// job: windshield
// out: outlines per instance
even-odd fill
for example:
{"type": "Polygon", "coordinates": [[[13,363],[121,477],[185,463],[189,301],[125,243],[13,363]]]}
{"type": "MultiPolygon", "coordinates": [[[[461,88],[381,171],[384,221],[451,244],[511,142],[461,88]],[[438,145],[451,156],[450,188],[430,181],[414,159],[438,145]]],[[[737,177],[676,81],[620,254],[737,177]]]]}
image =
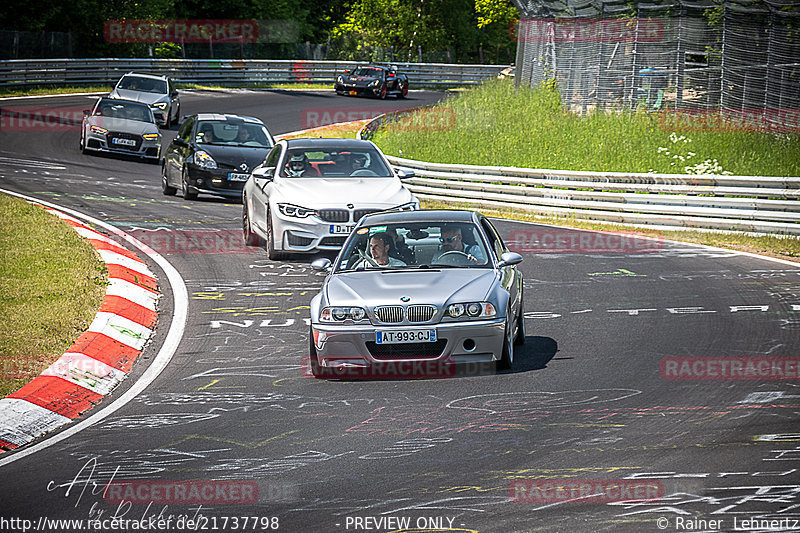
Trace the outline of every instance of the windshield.
{"type": "Polygon", "coordinates": [[[93,114],[99,116],[145,122],[154,123],[154,119],[150,108],[146,105],[133,102],[118,100],[103,100],[97,106],[93,114]]]}
{"type": "Polygon", "coordinates": [[[165,94],[167,93],[167,85],[166,81],[157,79],[135,76],[125,76],[120,80],[118,88],[121,89],[144,92],[150,93],[165,94]]]}
{"type": "Polygon", "coordinates": [[[312,149],[289,149],[281,172],[281,176],[292,177],[391,177],[395,174],[385,163],[383,159],[375,149],[367,147],[351,150],[342,150],[338,148],[327,149],[323,147],[316,147],[312,149]]]}
{"type": "Polygon", "coordinates": [[[360,77],[364,77],[383,78],[383,70],[378,68],[370,67],[362,67],[354,70],[352,76],[360,77]]]}
{"type": "Polygon", "coordinates": [[[255,123],[220,121],[203,121],[198,123],[197,129],[196,142],[202,144],[236,146],[244,146],[258,148],[271,148],[273,143],[268,131],[263,125],[255,123]]]}
{"type": "Polygon", "coordinates": [[[401,269],[442,268],[486,268],[490,267],[489,256],[477,228],[471,223],[400,223],[359,228],[338,258],[337,272],[382,268],[401,269]]]}

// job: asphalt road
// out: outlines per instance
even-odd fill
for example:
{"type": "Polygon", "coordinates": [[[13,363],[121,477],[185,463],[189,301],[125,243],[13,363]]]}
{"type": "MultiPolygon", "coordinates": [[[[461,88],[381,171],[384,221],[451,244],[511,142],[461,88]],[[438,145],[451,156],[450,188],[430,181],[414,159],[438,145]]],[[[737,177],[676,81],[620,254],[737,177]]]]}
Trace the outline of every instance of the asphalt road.
{"type": "MultiPolygon", "coordinates": [[[[527,336],[512,372],[426,380],[327,381],[304,378],[300,363],[307,354],[308,304],[323,278],[310,270],[311,256],[273,263],[263,251],[221,246],[195,253],[163,244],[162,253],[185,279],[189,292],[187,328],[174,357],[160,377],[133,401],[102,422],[38,452],[0,467],[5,486],[0,493],[0,531],[21,531],[24,518],[49,531],[74,530],[39,519],[172,518],[169,530],[264,530],[264,526],[295,532],[442,530],[583,532],[712,531],[800,531],[800,396],[796,365],[793,379],[669,379],[667,363],[685,358],[795,358],[800,344],[800,267],[718,250],[657,241],[644,250],[597,252],[597,234],[507,221],[496,222],[505,237],[583,243],[562,253],[526,252],[523,264],[527,336]],[[211,503],[119,503],[102,487],[110,481],[160,482],[212,480],[220,491],[211,503]],[[755,528],[749,520],[773,520],[772,528],[755,528]],[[571,499],[550,486],[575,487],[571,499]],[[246,501],[255,483],[258,487],[258,501],[246,501]]],[[[77,128],[50,127],[37,131],[0,130],[0,187],[76,209],[145,239],[177,230],[239,235],[241,205],[204,196],[194,203],[160,194],[159,167],[138,161],[79,154],[77,128]]],[[[332,92],[245,92],[196,92],[184,95],[183,112],[222,111],[258,116],[277,134],[307,127],[309,112],[424,105],[443,98],[443,92],[414,92],[406,102],[335,97],[332,92]]],[[[163,290],[158,332],[127,381],[93,412],[103,408],[142,374],[163,341],[171,310],[171,291],[161,271],[155,265],[163,290]]],[[[11,101],[2,107],[89,108],[87,96],[11,101]]]]}

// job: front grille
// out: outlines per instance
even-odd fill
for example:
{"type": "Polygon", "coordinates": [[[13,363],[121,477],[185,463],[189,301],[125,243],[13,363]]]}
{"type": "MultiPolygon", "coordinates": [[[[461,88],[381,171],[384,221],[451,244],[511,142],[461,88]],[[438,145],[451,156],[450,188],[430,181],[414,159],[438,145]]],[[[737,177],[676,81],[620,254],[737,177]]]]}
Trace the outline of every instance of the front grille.
{"type": "Polygon", "coordinates": [[[287,232],[287,236],[288,244],[292,246],[308,246],[313,242],[313,238],[309,238],[301,236],[296,235],[291,232],[287,232]]]}
{"type": "Polygon", "coordinates": [[[354,211],[353,218],[354,222],[358,222],[363,216],[373,213],[379,212],[381,210],[375,209],[360,209],[354,211]]]}
{"type": "Polygon", "coordinates": [[[435,342],[421,343],[385,344],[378,344],[374,341],[366,341],[366,346],[372,356],[378,359],[411,358],[433,358],[441,356],[447,342],[446,339],[440,339],[435,342]]]}
{"type": "Polygon", "coordinates": [[[318,211],[319,217],[323,220],[329,222],[350,222],[350,212],[345,209],[324,209],[318,211]]]}
{"type": "Polygon", "coordinates": [[[107,142],[109,147],[134,151],[139,151],[142,141],[142,136],[124,132],[110,132],[107,136],[107,142]],[[114,143],[114,138],[132,140],[136,143],[132,146],[126,145],[122,145],[114,143]]]}
{"type": "Polygon", "coordinates": [[[404,311],[402,306],[383,306],[375,308],[375,315],[379,321],[386,323],[398,323],[403,321],[404,311]]]}
{"type": "Polygon", "coordinates": [[[426,322],[432,319],[436,311],[436,307],[431,305],[412,305],[407,308],[406,314],[408,322],[426,322]]]}

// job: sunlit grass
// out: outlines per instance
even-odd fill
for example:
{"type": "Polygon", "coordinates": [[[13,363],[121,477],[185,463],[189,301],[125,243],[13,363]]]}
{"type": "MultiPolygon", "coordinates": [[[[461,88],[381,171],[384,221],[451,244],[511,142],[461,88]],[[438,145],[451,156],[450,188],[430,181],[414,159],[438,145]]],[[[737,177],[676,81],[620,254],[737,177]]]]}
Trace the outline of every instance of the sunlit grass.
{"type": "Polygon", "coordinates": [[[18,199],[0,195],[0,209],[4,219],[0,229],[0,315],[3,319],[0,323],[0,397],[6,396],[32,379],[64,353],[92,321],[103,299],[107,278],[105,264],[98,258],[91,245],[80,237],[71,227],[40,208],[18,199]]]}
{"type": "Polygon", "coordinates": [[[670,117],[658,113],[638,112],[622,113],[597,111],[581,116],[564,110],[554,89],[544,87],[515,89],[509,80],[496,80],[449,97],[438,105],[420,112],[421,116],[404,120],[400,125],[381,130],[372,138],[387,154],[432,162],[575,170],[633,172],[686,173],[685,168],[716,159],[718,171],[737,175],[800,176],[800,135],[796,133],[725,132],[713,131],[672,132],[670,117]]]}

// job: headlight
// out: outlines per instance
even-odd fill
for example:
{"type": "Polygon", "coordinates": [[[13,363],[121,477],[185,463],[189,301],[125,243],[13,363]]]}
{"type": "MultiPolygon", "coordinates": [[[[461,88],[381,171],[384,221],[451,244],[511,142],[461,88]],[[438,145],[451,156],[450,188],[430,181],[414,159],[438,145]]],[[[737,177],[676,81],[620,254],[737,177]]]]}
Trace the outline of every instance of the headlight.
{"type": "Polygon", "coordinates": [[[343,78],[340,74],[337,79],[337,83],[342,84],[343,82],[343,78]]]}
{"type": "Polygon", "coordinates": [[[316,210],[309,209],[291,204],[278,204],[279,212],[285,216],[291,217],[304,218],[309,216],[316,215],[316,210]]]}
{"type": "Polygon", "coordinates": [[[152,141],[156,141],[158,140],[160,135],[157,133],[152,133],[150,134],[143,134],[142,136],[145,140],[152,141]]]}
{"type": "Polygon", "coordinates": [[[194,161],[199,167],[207,169],[216,169],[217,165],[215,161],[210,154],[205,151],[201,150],[194,154],[194,161]]]}
{"type": "Polygon", "coordinates": [[[419,206],[417,202],[410,202],[393,208],[393,210],[402,211],[411,211],[418,210],[419,206]]]}
{"type": "Polygon", "coordinates": [[[165,102],[160,102],[152,104],[152,106],[157,108],[161,110],[165,110],[166,109],[168,104],[165,102]]]}
{"type": "Polygon", "coordinates": [[[92,133],[101,134],[99,135],[104,135],[108,133],[108,130],[104,128],[97,126],[92,125],[91,128],[92,133]]]}
{"type": "Polygon", "coordinates": [[[374,80],[368,84],[368,87],[376,87],[380,84],[380,80],[374,80]]]}
{"type": "Polygon", "coordinates": [[[492,318],[496,316],[496,310],[493,304],[486,302],[471,302],[467,303],[457,303],[449,305],[446,310],[447,315],[452,318],[458,318],[465,315],[471,318],[492,318]]]}
{"type": "Polygon", "coordinates": [[[321,311],[320,318],[320,322],[342,322],[346,320],[358,321],[363,320],[366,316],[366,311],[360,307],[326,307],[321,311]]]}

